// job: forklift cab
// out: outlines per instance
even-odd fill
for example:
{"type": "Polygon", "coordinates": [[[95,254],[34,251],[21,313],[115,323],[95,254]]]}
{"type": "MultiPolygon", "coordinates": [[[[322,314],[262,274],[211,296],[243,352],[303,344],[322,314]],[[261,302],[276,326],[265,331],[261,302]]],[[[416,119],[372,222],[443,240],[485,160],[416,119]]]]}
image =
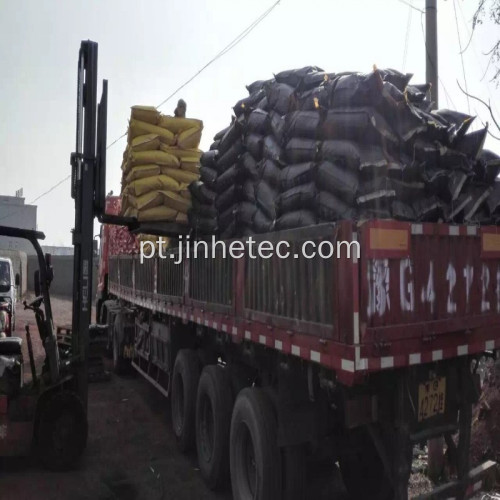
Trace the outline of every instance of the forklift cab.
{"type": "Polygon", "coordinates": [[[41,370],[37,370],[36,361],[33,354],[30,326],[26,325],[25,339],[28,348],[31,377],[24,377],[23,337],[8,337],[0,338],[0,456],[10,456],[27,455],[34,449],[44,465],[51,469],[60,470],[71,468],[77,461],[85,448],[87,437],[87,419],[84,405],[79,396],[74,366],[79,362],[73,359],[72,354],[59,346],[54,330],[49,290],[53,277],[50,256],[44,256],[38,240],[45,238],[42,232],[0,226],[0,235],[27,239],[32,243],[38,258],[39,270],[35,272],[35,299],[29,303],[23,302],[24,308],[34,311],[39,337],[45,351],[45,358],[41,370]]]}

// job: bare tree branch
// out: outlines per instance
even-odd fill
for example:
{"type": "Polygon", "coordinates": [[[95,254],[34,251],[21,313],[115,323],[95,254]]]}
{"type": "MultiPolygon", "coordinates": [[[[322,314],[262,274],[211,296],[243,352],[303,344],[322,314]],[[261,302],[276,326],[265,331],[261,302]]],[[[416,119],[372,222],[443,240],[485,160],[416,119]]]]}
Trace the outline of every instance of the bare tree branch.
{"type": "Polygon", "coordinates": [[[470,94],[464,90],[461,86],[459,81],[457,79],[457,84],[462,92],[467,96],[479,102],[485,106],[488,110],[491,117],[494,123],[498,130],[500,130],[500,126],[495,117],[492,110],[491,106],[489,102],[487,104],[485,101],[478,97],[470,94]]]}

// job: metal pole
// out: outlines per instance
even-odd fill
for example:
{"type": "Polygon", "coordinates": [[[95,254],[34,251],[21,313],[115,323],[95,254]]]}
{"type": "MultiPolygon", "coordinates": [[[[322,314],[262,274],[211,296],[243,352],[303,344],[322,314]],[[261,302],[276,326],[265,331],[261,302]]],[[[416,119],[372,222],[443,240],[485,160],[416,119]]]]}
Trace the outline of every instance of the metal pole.
{"type": "Polygon", "coordinates": [[[438,55],[437,32],[437,0],[426,0],[426,7],[425,11],[426,19],[426,81],[432,85],[431,90],[431,98],[433,102],[433,109],[438,108],[438,55]]]}

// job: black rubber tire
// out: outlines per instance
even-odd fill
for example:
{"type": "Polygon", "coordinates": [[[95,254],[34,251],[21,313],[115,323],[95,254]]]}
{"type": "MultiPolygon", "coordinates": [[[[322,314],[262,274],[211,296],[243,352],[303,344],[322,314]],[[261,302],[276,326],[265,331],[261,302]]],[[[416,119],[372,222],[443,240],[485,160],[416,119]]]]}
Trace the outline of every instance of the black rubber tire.
{"type": "Polygon", "coordinates": [[[233,402],[231,386],[226,371],[222,366],[210,365],[203,369],[198,385],[196,407],[196,443],[199,467],[203,478],[209,488],[214,489],[220,488],[226,484],[229,478],[229,440],[233,402]]]}
{"type": "Polygon", "coordinates": [[[362,499],[366,497],[367,492],[370,492],[370,498],[374,500],[390,500],[394,497],[394,492],[389,478],[386,473],[383,463],[379,456],[372,439],[366,430],[361,428],[351,431],[350,439],[352,444],[349,449],[342,452],[339,458],[339,462],[342,479],[347,490],[352,500],[362,499]]]}
{"type": "Polygon", "coordinates": [[[200,376],[200,371],[199,360],[196,351],[188,349],[181,349],[176,356],[172,378],[171,410],[172,420],[172,424],[178,447],[181,452],[186,453],[194,448],[195,440],[195,424],[196,402],[198,383],[200,376]]]}
{"type": "Polygon", "coordinates": [[[244,388],[237,397],[232,416],[230,439],[230,466],[233,500],[274,500],[282,498],[281,455],[277,443],[277,425],[275,413],[271,402],[269,398],[261,388],[244,388]]]}
{"type": "Polygon", "coordinates": [[[299,445],[296,446],[289,446],[282,448],[281,457],[282,455],[282,496],[283,500],[306,500],[306,486],[307,472],[305,446],[299,445]]]}
{"type": "Polygon", "coordinates": [[[76,394],[70,391],[63,391],[54,394],[42,403],[36,427],[37,431],[35,438],[38,456],[45,467],[51,470],[60,471],[73,469],[77,464],[86,447],[88,431],[88,426],[86,413],[82,403],[76,394]]]}

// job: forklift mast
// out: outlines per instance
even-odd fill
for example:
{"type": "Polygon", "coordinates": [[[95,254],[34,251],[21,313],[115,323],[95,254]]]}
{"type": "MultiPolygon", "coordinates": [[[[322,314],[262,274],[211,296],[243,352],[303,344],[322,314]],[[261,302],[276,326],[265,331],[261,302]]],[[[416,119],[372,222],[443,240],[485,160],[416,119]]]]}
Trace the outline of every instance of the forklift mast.
{"type": "Polygon", "coordinates": [[[76,381],[78,394],[86,408],[87,404],[88,384],[87,376],[88,366],[89,332],[92,304],[93,241],[94,229],[94,217],[102,217],[105,203],[106,148],[107,96],[107,81],[103,80],[101,101],[97,106],[97,78],[98,44],[91,41],[82,41],[79,53],[78,71],[76,138],[76,150],[71,156],[72,177],[71,182],[71,195],[75,202],[75,225],[73,231],[74,261],[73,282],[72,339],[72,351],[76,365],[76,381]]]}

